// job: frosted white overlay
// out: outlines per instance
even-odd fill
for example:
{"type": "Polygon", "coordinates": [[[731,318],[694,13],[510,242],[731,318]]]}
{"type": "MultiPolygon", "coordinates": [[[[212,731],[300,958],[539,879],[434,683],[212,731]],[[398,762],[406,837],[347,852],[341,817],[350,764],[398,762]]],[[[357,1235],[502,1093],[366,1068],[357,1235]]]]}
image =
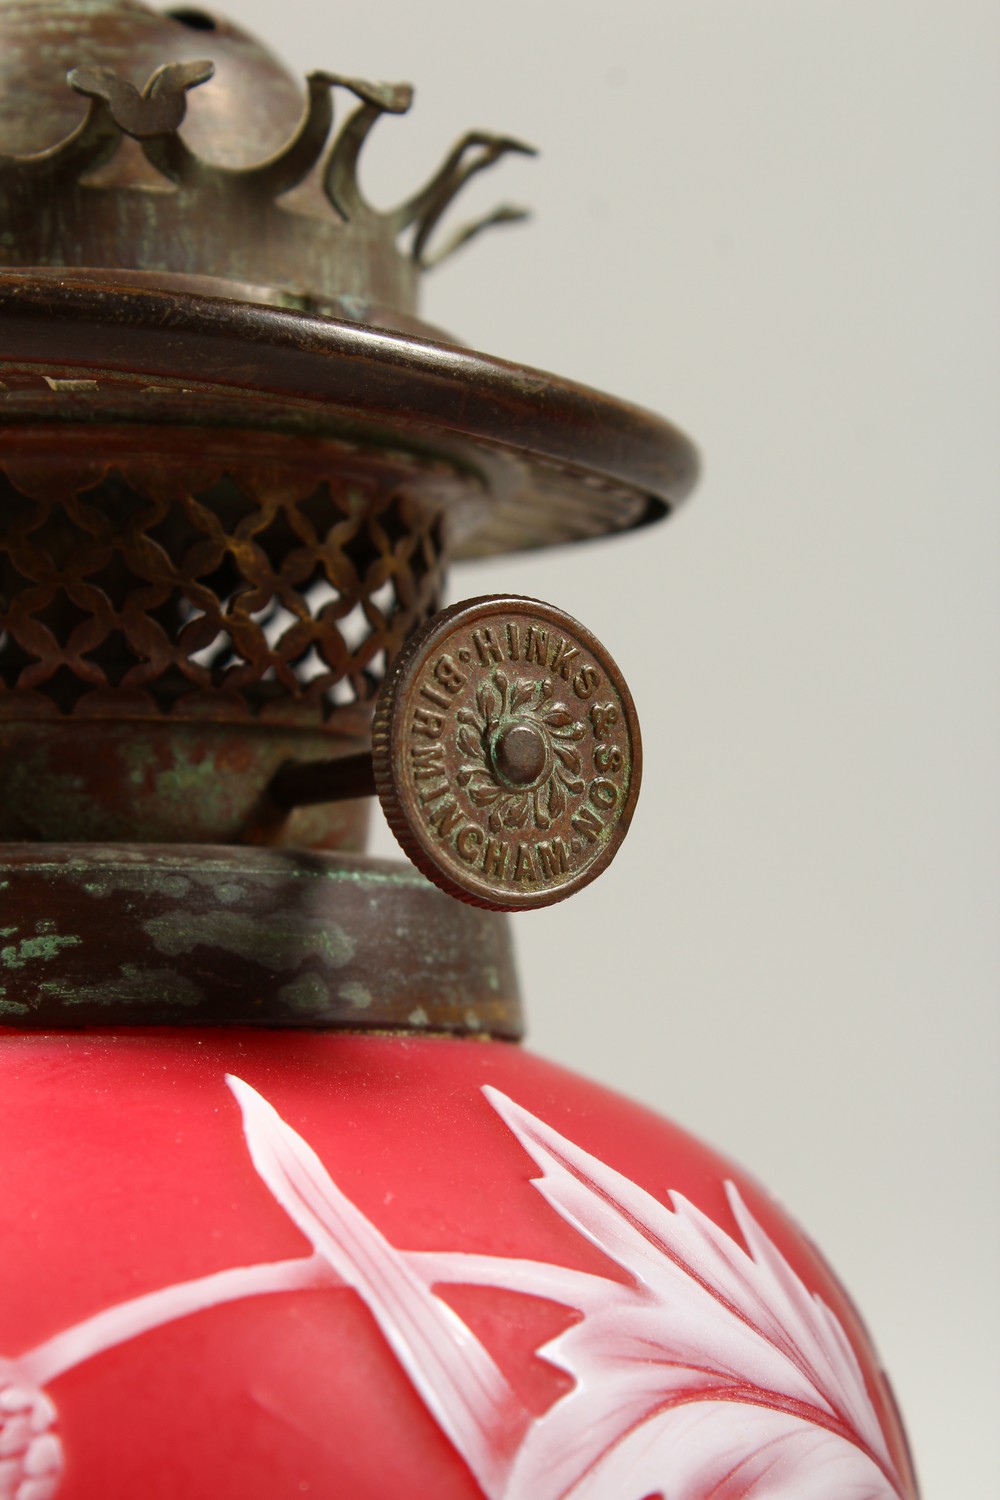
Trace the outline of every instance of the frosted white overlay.
{"type": "Polygon", "coordinates": [[[12,1361],[0,1361],[0,1500],[51,1500],[63,1467],[53,1404],[41,1388],[65,1370],[165,1323],[232,1300],[308,1287],[349,1288],[362,1298],[423,1403],[492,1500],[761,1500],[911,1500],[891,1459],[856,1357],[836,1316],[809,1292],[729,1183],[726,1189],[743,1245],[677,1193],[668,1194],[669,1208],[491,1087],[483,1092],[541,1172],[533,1184],[556,1214],[626,1274],[626,1281],[544,1262],[455,1252],[408,1252],[397,1249],[337,1186],[315,1152],[253,1087],[230,1075],[253,1164],[266,1186],[313,1247],[306,1257],[236,1268],[161,1289],[99,1312],[12,1361]],[[500,1288],[561,1303],[581,1317],[537,1352],[571,1376],[572,1386],[539,1417],[527,1409],[487,1348],[435,1290],[449,1283],[500,1288]]]}

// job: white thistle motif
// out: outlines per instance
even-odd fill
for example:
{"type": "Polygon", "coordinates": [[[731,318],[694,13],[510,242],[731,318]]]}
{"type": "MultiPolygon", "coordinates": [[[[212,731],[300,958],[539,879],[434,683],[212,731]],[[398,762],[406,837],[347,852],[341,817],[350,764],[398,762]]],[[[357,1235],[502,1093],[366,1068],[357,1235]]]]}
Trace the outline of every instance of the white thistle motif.
{"type": "Polygon", "coordinates": [[[56,1414],[54,1405],[45,1393],[19,1379],[16,1372],[5,1362],[0,1362],[0,1500],[50,1500],[56,1493],[63,1467],[63,1453],[60,1441],[50,1430],[56,1414]]]}
{"type": "Polygon", "coordinates": [[[52,1429],[56,1409],[41,1387],[69,1368],[161,1324],[237,1298],[309,1287],[348,1287],[361,1296],[429,1412],[474,1474],[488,1500],[833,1500],[915,1500],[915,1491],[897,1474],[856,1358],[837,1317],[807,1289],[751,1214],[732,1183],[726,1191],[746,1249],[677,1193],[666,1206],[490,1087],[483,1093],[542,1172],[533,1183],[556,1213],[627,1275],[627,1281],[542,1262],[453,1252],[398,1251],[340,1190],[312,1149],[250,1085],[230,1076],[253,1164],[271,1193],[314,1248],[311,1255],[234,1269],[161,1289],[99,1313],[12,1361],[0,1361],[0,1500],[53,1500],[63,1468],[62,1448],[52,1429]],[[502,1288],[560,1303],[582,1316],[538,1352],[570,1375],[574,1384],[539,1417],[528,1411],[483,1344],[434,1289],[447,1283],[502,1288]]]}
{"type": "Polygon", "coordinates": [[[659,1492],[671,1500],[765,1500],[883,1500],[904,1495],[856,1358],[838,1319],[800,1280],[728,1182],[727,1195],[747,1250],[679,1194],[669,1193],[672,1210],[495,1091],[486,1095],[543,1172],[534,1184],[556,1212],[630,1275],[631,1285],[604,1279],[600,1297],[578,1322],[541,1351],[574,1378],[574,1387],[533,1425],[519,1453],[504,1499],[640,1500],[659,1492]]]}

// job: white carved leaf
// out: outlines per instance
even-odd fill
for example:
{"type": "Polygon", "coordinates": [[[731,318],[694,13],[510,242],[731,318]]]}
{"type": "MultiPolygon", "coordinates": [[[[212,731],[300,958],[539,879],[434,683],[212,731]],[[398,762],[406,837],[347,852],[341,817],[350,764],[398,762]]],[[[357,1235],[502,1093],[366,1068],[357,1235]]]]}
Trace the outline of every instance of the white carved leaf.
{"type": "Polygon", "coordinates": [[[572,1376],[575,1385],[526,1433],[503,1500],[641,1500],[660,1492],[670,1500],[805,1500],[893,1500],[904,1495],[856,1358],[838,1319],[802,1282],[729,1184],[729,1200],[747,1249],[679,1194],[669,1194],[672,1210],[493,1089],[485,1089],[492,1104],[543,1172],[534,1184],[555,1211],[629,1275],[628,1285],[606,1279],[604,1299],[540,1352],[572,1376]]]}
{"type": "Polygon", "coordinates": [[[843,1438],[792,1415],[769,1408],[718,1400],[686,1403],[663,1410],[634,1428],[569,1492],[573,1500],[634,1500],[661,1494],[669,1500],[795,1500],[883,1500],[898,1493],[866,1453],[843,1438]]]}
{"type": "Polygon", "coordinates": [[[491,1500],[501,1500],[509,1467],[530,1417],[491,1356],[456,1313],[434,1294],[427,1282],[336,1185],[314,1151],[249,1084],[229,1074],[226,1081],[240,1104],[247,1143],[255,1168],[279,1204],[336,1273],[360,1294],[425,1405],[475,1474],[491,1500]]]}

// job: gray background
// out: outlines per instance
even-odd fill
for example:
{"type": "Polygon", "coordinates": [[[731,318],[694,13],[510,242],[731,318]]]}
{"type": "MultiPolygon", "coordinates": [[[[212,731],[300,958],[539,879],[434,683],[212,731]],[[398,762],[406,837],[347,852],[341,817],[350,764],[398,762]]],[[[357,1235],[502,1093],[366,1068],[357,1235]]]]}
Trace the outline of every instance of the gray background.
{"type": "Polygon", "coordinates": [[[539,163],[509,163],[472,195],[467,210],[511,197],[537,206],[534,226],[496,232],[428,281],[425,314],[481,349],[565,374],[666,413],[697,437],[705,456],[705,479],[689,509],[665,528],[607,545],[469,567],[452,578],[452,598],[499,589],[541,594],[583,618],[617,655],[643,714],[648,770],[636,825],[610,874],[566,905],[516,922],[535,1049],[650,1102],[746,1162],[781,1196],[825,1248],[871,1322],[909,1423],[927,1500],[984,1500],[997,1494],[997,943],[993,920],[1000,874],[997,657],[1000,167],[1000,8],[982,0],[618,0],[331,4],[232,0],[230,14],[269,37],[290,64],[418,83],[414,114],[380,125],[365,164],[371,195],[388,203],[413,188],[460,130],[476,124],[517,134],[545,148],[539,163]]]}

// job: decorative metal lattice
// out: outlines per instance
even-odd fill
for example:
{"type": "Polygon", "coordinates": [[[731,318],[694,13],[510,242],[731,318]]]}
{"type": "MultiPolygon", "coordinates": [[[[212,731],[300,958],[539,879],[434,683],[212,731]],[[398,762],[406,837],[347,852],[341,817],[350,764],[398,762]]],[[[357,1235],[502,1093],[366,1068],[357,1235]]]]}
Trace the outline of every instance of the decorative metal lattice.
{"type": "Polygon", "coordinates": [[[371,698],[390,659],[413,628],[439,606],[443,504],[456,487],[469,484],[446,465],[393,453],[361,452],[347,444],[287,439],[288,452],[260,447],[251,433],[228,443],[228,451],[176,455],[155,432],[141,459],[134,429],[117,457],[103,444],[101,461],[53,462],[37,429],[30,450],[0,461],[0,718],[58,714],[249,718],[283,722],[324,722],[335,709],[371,698]]]}

